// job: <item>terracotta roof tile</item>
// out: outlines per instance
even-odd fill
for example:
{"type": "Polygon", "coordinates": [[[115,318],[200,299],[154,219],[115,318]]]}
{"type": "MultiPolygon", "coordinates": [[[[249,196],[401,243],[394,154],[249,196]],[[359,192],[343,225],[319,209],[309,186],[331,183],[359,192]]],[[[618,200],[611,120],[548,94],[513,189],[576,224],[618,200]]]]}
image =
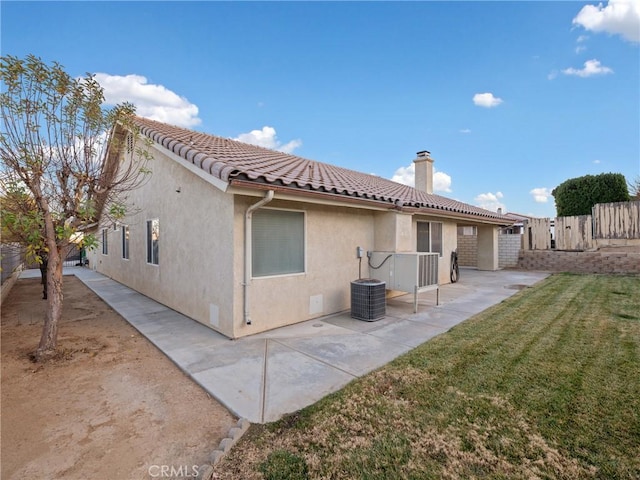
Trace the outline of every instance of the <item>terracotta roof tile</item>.
{"type": "Polygon", "coordinates": [[[236,141],[186,129],[143,118],[137,116],[136,121],[142,134],[217,178],[232,183],[234,179],[281,185],[292,188],[326,192],[385,202],[403,207],[442,210],[495,220],[504,220],[505,224],[511,223],[508,218],[491,211],[460,202],[438,195],[425,193],[414,188],[379,177],[236,141]]]}

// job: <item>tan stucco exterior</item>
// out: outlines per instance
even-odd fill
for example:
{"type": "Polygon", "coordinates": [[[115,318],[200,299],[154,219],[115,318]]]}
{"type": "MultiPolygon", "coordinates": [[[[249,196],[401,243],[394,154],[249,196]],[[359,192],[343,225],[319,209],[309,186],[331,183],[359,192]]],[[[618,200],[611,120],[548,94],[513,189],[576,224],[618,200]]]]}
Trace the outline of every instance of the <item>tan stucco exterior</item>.
{"type": "Polygon", "coordinates": [[[483,270],[497,270],[499,267],[498,239],[499,229],[495,226],[479,226],[477,232],[478,245],[477,264],[478,269],[483,270]]]}
{"type": "Polygon", "coordinates": [[[122,259],[121,232],[109,226],[108,255],[103,255],[99,247],[90,258],[90,265],[106,275],[186,315],[223,332],[231,329],[233,286],[233,256],[234,232],[231,228],[234,210],[233,198],[195,175],[175,161],[153,150],[154,157],[149,166],[152,171],[148,183],[131,192],[127,202],[131,214],[120,222],[129,226],[129,239],[130,260],[122,259]],[[146,255],[146,221],[158,218],[160,226],[159,265],[148,265],[146,255]]]}
{"type": "MultiPolygon", "coordinates": [[[[356,257],[356,247],[360,246],[366,250],[372,250],[374,242],[373,232],[374,212],[370,210],[327,206],[279,200],[277,198],[264,207],[305,212],[305,252],[306,268],[304,273],[266,277],[252,278],[248,289],[251,325],[244,323],[242,289],[237,289],[234,299],[233,337],[239,337],[349,309],[349,283],[358,277],[358,261],[356,257]]],[[[236,196],[235,205],[234,235],[237,240],[234,258],[235,271],[239,276],[244,268],[244,255],[241,246],[244,239],[244,215],[250,204],[256,202],[257,198],[236,196]]]]}
{"type": "Polygon", "coordinates": [[[331,202],[280,191],[265,196],[268,186],[261,189],[228,186],[160,147],[153,147],[152,175],[145,185],[131,193],[128,199],[130,214],[121,222],[129,227],[129,260],[122,259],[121,229],[108,224],[109,252],[104,256],[99,249],[90,256],[91,266],[106,275],[232,338],[236,338],[350,309],[350,281],[369,275],[366,255],[360,262],[356,255],[357,246],[365,251],[414,252],[417,246],[417,221],[442,222],[443,251],[439,261],[439,283],[449,283],[450,254],[457,246],[457,223],[455,219],[397,210],[390,206],[361,203],[343,204],[333,198],[331,202]],[[260,208],[290,210],[305,213],[305,269],[302,273],[245,279],[245,232],[247,209],[260,201],[269,202],[260,208]],[[148,264],[146,256],[146,221],[158,218],[160,226],[159,265],[148,264]]]}

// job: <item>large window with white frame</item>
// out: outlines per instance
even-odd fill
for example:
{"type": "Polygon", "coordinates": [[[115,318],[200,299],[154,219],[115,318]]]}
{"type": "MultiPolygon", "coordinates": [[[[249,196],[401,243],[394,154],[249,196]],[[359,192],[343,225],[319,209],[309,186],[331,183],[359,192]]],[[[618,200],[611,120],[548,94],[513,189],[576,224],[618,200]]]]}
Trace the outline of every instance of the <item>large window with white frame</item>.
{"type": "Polygon", "coordinates": [[[417,222],[417,252],[426,252],[439,253],[439,256],[442,256],[443,252],[442,222],[417,222]]]}
{"type": "Polygon", "coordinates": [[[252,222],[251,240],[252,246],[252,277],[260,277],[301,273],[305,273],[305,213],[300,211],[269,209],[260,209],[253,213],[252,222]]]}
{"type": "Polygon", "coordinates": [[[129,255],[129,226],[127,225],[122,225],[121,228],[121,232],[122,254],[122,258],[127,260],[130,258],[129,255]]]}
{"type": "Polygon", "coordinates": [[[153,219],[147,221],[147,226],[146,230],[147,236],[147,263],[155,265],[159,265],[159,219],[153,219]]]}
{"type": "Polygon", "coordinates": [[[102,247],[102,254],[104,255],[108,255],[108,234],[109,230],[107,228],[103,228],[101,233],[102,247]]]}

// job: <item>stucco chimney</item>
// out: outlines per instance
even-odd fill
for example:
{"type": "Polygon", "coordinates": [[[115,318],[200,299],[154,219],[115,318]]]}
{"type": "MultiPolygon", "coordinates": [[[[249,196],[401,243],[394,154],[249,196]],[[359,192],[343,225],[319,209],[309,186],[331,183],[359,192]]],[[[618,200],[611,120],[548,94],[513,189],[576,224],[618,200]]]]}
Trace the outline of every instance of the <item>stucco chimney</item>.
{"type": "Polygon", "coordinates": [[[430,152],[425,150],[417,152],[417,157],[414,161],[415,175],[415,188],[426,193],[431,194],[433,193],[433,164],[434,160],[430,157],[430,152]]]}

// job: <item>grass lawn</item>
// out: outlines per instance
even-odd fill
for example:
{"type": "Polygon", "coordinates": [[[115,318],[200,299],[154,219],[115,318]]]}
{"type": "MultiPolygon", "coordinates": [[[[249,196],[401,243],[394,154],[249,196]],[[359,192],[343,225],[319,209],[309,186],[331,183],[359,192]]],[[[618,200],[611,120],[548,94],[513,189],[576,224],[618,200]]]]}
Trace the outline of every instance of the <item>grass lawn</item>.
{"type": "Polygon", "coordinates": [[[555,275],[476,316],[312,406],[266,427],[255,425],[216,468],[216,478],[319,479],[468,479],[475,478],[514,479],[640,479],[640,276],[555,275]]]}

